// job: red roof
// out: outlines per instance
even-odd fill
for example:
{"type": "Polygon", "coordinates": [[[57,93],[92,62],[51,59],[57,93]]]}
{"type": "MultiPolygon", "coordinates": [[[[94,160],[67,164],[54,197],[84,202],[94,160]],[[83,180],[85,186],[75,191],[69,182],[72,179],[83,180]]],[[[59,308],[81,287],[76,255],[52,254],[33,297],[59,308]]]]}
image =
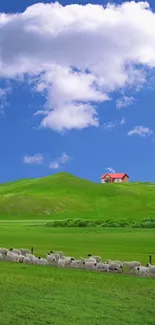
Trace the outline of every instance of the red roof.
{"type": "Polygon", "coordinates": [[[110,173],[112,174],[107,173],[101,176],[102,179],[104,179],[107,175],[111,177],[109,178],[116,179],[123,179],[126,175],[129,179],[129,176],[125,173],[110,173]]]}

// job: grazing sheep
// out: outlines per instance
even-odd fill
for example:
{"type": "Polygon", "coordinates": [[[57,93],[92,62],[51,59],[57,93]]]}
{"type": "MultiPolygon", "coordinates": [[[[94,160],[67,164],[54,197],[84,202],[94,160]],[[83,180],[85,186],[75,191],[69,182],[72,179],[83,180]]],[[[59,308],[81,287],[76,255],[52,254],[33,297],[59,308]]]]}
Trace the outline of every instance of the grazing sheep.
{"type": "Polygon", "coordinates": [[[147,266],[146,266],[149,271],[150,275],[155,275],[155,265],[147,264],[147,266]]]}
{"type": "Polygon", "coordinates": [[[54,255],[49,253],[46,255],[46,259],[48,262],[48,264],[51,264],[56,261],[56,259],[54,255]]]}
{"type": "Polygon", "coordinates": [[[8,249],[4,248],[0,248],[0,253],[3,254],[7,254],[8,253],[8,249]]]}
{"type": "Polygon", "coordinates": [[[100,270],[104,272],[105,270],[105,272],[109,272],[109,267],[110,265],[109,264],[101,263],[97,263],[97,270],[100,270]]]}
{"type": "Polygon", "coordinates": [[[30,258],[25,256],[24,255],[23,262],[25,264],[31,264],[32,263],[30,258]]]}
{"type": "Polygon", "coordinates": [[[149,272],[150,274],[149,270],[150,271],[148,267],[140,266],[134,268],[136,272],[136,275],[143,276],[149,276],[149,272]]]}
{"type": "Polygon", "coordinates": [[[39,256],[38,259],[38,264],[41,265],[47,265],[48,263],[48,261],[47,260],[42,258],[39,256]]]}
{"type": "Polygon", "coordinates": [[[0,254],[0,260],[4,259],[3,258],[3,256],[1,252],[0,254]]]}
{"type": "Polygon", "coordinates": [[[91,257],[95,259],[97,263],[98,263],[102,261],[102,258],[100,256],[96,256],[89,254],[88,253],[88,257],[90,257],[91,259],[91,257]]]}
{"type": "Polygon", "coordinates": [[[18,262],[19,255],[14,253],[10,251],[7,253],[7,256],[8,260],[15,262],[18,262]]]}
{"type": "Polygon", "coordinates": [[[71,262],[70,267],[76,268],[80,268],[82,263],[83,266],[83,262],[82,261],[77,259],[78,260],[73,260],[72,258],[71,262]]]}
{"type": "Polygon", "coordinates": [[[123,262],[123,267],[128,267],[130,269],[135,269],[133,268],[137,267],[141,266],[141,263],[137,261],[133,261],[131,262],[123,262]]]}
{"type": "Polygon", "coordinates": [[[26,253],[25,257],[31,258],[29,259],[32,261],[36,258],[35,255],[27,253],[26,253]]]}
{"type": "Polygon", "coordinates": [[[114,271],[121,272],[122,270],[122,266],[116,263],[111,263],[113,264],[109,264],[109,271],[114,271]]]}
{"type": "Polygon", "coordinates": [[[50,253],[52,252],[48,253],[49,254],[55,257],[55,258],[57,262],[60,257],[60,254],[56,253],[50,253]]]}
{"type": "Polygon", "coordinates": [[[72,265],[71,264],[73,260],[74,262],[74,258],[70,257],[66,257],[65,259],[61,259],[61,258],[57,261],[58,265],[58,267],[63,267],[72,265]]]}
{"type": "Polygon", "coordinates": [[[94,270],[97,268],[97,262],[90,261],[86,261],[84,265],[85,269],[89,269],[94,270]]]}

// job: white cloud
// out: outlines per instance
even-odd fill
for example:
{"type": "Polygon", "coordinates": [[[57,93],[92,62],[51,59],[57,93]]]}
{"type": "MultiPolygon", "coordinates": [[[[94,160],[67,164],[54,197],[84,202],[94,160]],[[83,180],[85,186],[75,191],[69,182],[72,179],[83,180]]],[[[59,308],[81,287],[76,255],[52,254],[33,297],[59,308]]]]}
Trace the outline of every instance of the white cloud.
{"type": "Polygon", "coordinates": [[[63,151],[62,155],[55,160],[52,161],[49,166],[50,169],[58,169],[62,166],[61,165],[67,164],[66,163],[72,158],[64,152],[63,151]]]}
{"type": "Polygon", "coordinates": [[[155,64],[155,15],[147,2],[139,2],[129,1],[119,5],[109,4],[105,7],[93,4],[81,5],[76,4],[63,6],[58,3],[38,3],[27,8],[24,13],[10,14],[0,13],[0,77],[24,79],[24,74],[28,75],[33,88],[44,95],[46,102],[45,107],[46,113],[43,117],[41,125],[59,131],[75,128],[81,129],[90,126],[99,126],[99,119],[96,104],[108,100],[111,93],[127,87],[132,87],[140,89],[147,79],[146,68],[153,68],[155,64]]]}
{"type": "Polygon", "coordinates": [[[126,119],[124,118],[122,118],[120,122],[121,126],[122,125],[126,124],[126,119]]]}
{"type": "Polygon", "coordinates": [[[130,136],[135,135],[143,136],[141,137],[150,136],[152,133],[153,135],[153,132],[150,128],[141,126],[135,126],[133,129],[128,132],[129,137],[130,136]]]}
{"type": "Polygon", "coordinates": [[[105,169],[107,170],[111,173],[116,173],[116,172],[113,168],[109,167],[105,169]]]}
{"type": "Polygon", "coordinates": [[[117,121],[115,122],[110,121],[110,122],[105,123],[103,124],[103,128],[109,131],[110,131],[114,128],[116,127],[117,121]]]}
{"type": "Polygon", "coordinates": [[[131,96],[132,97],[124,96],[123,97],[117,100],[116,103],[116,107],[119,108],[127,107],[133,104],[133,103],[135,99],[131,96]]]}
{"type": "Polygon", "coordinates": [[[40,154],[35,154],[37,155],[29,156],[24,156],[23,160],[25,164],[42,164],[44,161],[44,159],[42,155],[40,154]]]}

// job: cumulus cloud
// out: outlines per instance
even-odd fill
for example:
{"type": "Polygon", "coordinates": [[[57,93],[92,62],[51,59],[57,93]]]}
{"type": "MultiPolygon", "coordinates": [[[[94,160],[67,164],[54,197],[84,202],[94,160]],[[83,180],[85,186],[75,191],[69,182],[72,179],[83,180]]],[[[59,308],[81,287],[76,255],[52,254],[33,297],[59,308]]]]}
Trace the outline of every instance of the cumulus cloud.
{"type": "Polygon", "coordinates": [[[67,164],[66,163],[72,158],[64,152],[63,151],[62,155],[55,160],[52,161],[49,166],[50,169],[58,169],[62,166],[61,165],[67,164]]]}
{"type": "Polygon", "coordinates": [[[116,173],[116,172],[113,168],[109,167],[105,169],[111,173],[116,173]]]}
{"type": "Polygon", "coordinates": [[[148,127],[140,126],[135,126],[133,129],[128,132],[129,137],[130,136],[135,135],[143,136],[141,137],[150,136],[152,133],[153,135],[153,131],[148,127]]]}
{"type": "Polygon", "coordinates": [[[38,113],[43,114],[41,125],[59,131],[68,130],[74,128],[80,129],[86,127],[99,125],[99,113],[96,107],[97,103],[108,100],[112,92],[129,87],[139,87],[147,81],[147,69],[155,67],[155,15],[147,2],[132,2],[125,2],[120,5],[110,4],[104,7],[100,5],[92,4],[81,5],[75,4],[63,6],[58,3],[37,3],[27,8],[24,13],[8,14],[0,13],[0,77],[14,79],[18,77],[22,81],[26,73],[34,90],[41,93],[45,98],[44,109],[38,113]]]}
{"type": "Polygon", "coordinates": [[[132,105],[135,99],[131,96],[132,97],[124,96],[123,97],[117,100],[116,103],[116,107],[119,108],[127,107],[132,105]]]}
{"type": "Polygon", "coordinates": [[[29,156],[24,156],[23,160],[25,164],[42,164],[44,161],[44,159],[42,155],[40,154],[35,154],[37,155],[29,156]]]}

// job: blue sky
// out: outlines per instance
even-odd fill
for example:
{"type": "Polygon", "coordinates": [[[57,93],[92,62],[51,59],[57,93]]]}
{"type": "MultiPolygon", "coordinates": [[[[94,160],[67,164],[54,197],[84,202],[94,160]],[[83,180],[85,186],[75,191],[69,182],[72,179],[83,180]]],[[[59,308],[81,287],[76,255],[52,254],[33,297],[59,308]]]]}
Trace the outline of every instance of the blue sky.
{"type": "Polygon", "coordinates": [[[100,176],[111,168],[118,172],[124,172],[129,175],[131,181],[155,181],[154,167],[155,163],[155,69],[155,19],[153,1],[149,2],[150,10],[138,3],[117,1],[113,7],[106,8],[106,2],[98,2],[92,1],[93,8],[86,6],[87,2],[74,2],[84,6],[70,6],[73,2],[59,2],[63,5],[70,5],[63,12],[60,5],[55,9],[52,3],[46,6],[47,1],[42,2],[42,7],[35,1],[14,1],[2,0],[0,6],[2,31],[0,35],[0,141],[1,166],[0,183],[22,178],[41,177],[55,173],[65,171],[96,182],[100,182],[100,176]],[[105,5],[105,12],[100,8],[97,4],[105,5]],[[21,14],[30,6],[25,15],[21,14]],[[18,12],[17,17],[13,15],[18,12]]]}

